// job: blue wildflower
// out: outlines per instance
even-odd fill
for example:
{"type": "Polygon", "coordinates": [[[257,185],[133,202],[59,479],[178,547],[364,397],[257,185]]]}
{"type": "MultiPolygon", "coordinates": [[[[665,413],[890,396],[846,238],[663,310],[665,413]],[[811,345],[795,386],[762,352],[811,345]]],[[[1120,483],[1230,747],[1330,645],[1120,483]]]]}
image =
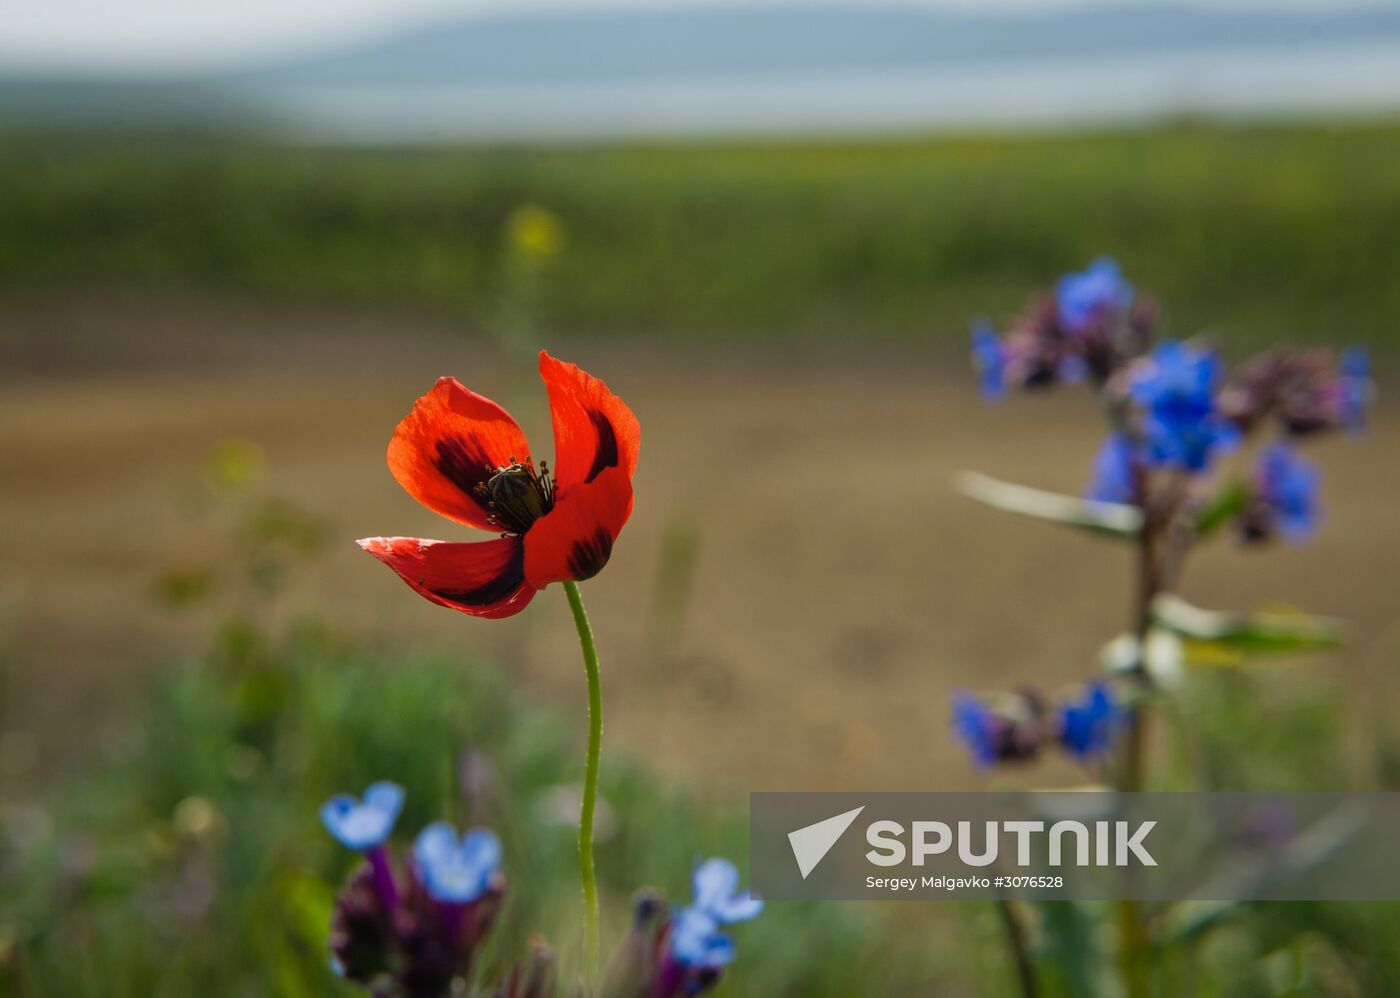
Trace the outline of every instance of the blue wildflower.
{"type": "Polygon", "coordinates": [[[1255,472],[1256,499],[1267,509],[1273,526],[1279,534],[1292,543],[1300,543],[1314,532],[1320,514],[1318,498],[1320,472],[1313,464],[1305,459],[1290,445],[1280,442],[1263,449],[1258,456],[1255,472]]]}
{"type": "Polygon", "coordinates": [[[1085,495],[1089,500],[1112,503],[1131,503],[1136,495],[1132,442],[1124,433],[1114,432],[1106,437],[1094,461],[1093,476],[1085,495]]]}
{"type": "Polygon", "coordinates": [[[1344,350],[1339,361],[1340,384],[1339,413],[1340,422],[1347,432],[1357,434],[1366,431],[1366,409],[1370,399],[1372,385],[1369,352],[1362,346],[1351,346],[1344,350]]]}
{"type": "Polygon", "coordinates": [[[1059,720],[1059,738],[1063,747],[1082,761],[1101,754],[1111,747],[1120,726],[1121,711],[1106,683],[1096,682],[1088,685],[1080,701],[1072,701],[1061,706],[1059,720]]]}
{"type": "Polygon", "coordinates": [[[974,763],[980,767],[994,766],[999,757],[997,730],[999,726],[994,715],[977,699],[966,693],[956,693],[953,697],[953,723],[956,734],[964,742],[973,758],[974,763]]]}
{"type": "Polygon", "coordinates": [[[737,950],[732,940],[719,931],[719,922],[695,908],[685,908],[675,914],[671,922],[669,940],[670,952],[678,963],[685,967],[712,970],[717,970],[733,962],[737,955],[737,950]]]}
{"type": "Polygon", "coordinates": [[[371,850],[383,844],[390,834],[402,807],[404,796],[403,788],[393,782],[381,781],[371,785],[365,792],[362,800],[346,793],[334,795],[322,805],[320,815],[323,823],[332,836],[349,849],[363,852],[371,850]]]}
{"type": "Polygon", "coordinates": [[[752,897],[748,891],[737,893],[739,874],[737,868],[727,860],[716,858],[697,865],[693,877],[694,900],[692,907],[705,913],[721,923],[728,924],[751,919],[760,913],[763,907],[762,900],[752,897]]]}
{"type": "Polygon", "coordinates": [[[974,368],[978,376],[981,395],[986,401],[998,401],[1005,396],[1005,351],[996,331],[988,322],[978,322],[972,332],[972,356],[974,368]]]}
{"type": "Polygon", "coordinates": [[[443,903],[464,904],[477,900],[486,893],[500,864],[502,852],[500,842],[493,833],[485,829],[473,829],[460,837],[448,822],[438,821],[424,828],[415,841],[413,854],[419,878],[432,899],[443,903]]]}
{"type": "Polygon", "coordinates": [[[720,931],[720,926],[752,919],[761,912],[764,903],[747,892],[738,892],[739,873],[736,867],[725,859],[714,858],[698,864],[693,875],[693,900],[691,905],[678,911],[670,921],[670,951],[676,962],[684,967],[701,970],[717,970],[734,960],[736,952],[733,942],[720,931]]]}
{"type": "Polygon", "coordinates": [[[1133,295],[1132,285],[1124,280],[1118,264],[1110,257],[1099,257],[1084,272],[1066,274],[1059,279],[1056,286],[1059,322],[1066,331],[1073,333],[1081,332],[1105,314],[1126,309],[1131,303],[1133,295]]]}
{"type": "Polygon", "coordinates": [[[1204,471],[1214,453],[1231,449],[1239,443],[1239,429],[1221,417],[1216,408],[1215,393],[1221,374],[1221,365],[1214,351],[1194,349],[1179,341],[1168,341],[1159,345],[1130,382],[1130,396],[1143,409],[1146,458],[1154,465],[1174,467],[1193,472],[1204,471]]]}

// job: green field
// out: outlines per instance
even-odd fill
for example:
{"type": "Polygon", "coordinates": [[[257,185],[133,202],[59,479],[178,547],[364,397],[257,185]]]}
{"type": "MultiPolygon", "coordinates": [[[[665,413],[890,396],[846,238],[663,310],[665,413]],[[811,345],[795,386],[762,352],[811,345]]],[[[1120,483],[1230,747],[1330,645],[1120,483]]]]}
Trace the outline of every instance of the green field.
{"type": "Polygon", "coordinates": [[[1280,339],[1387,342],[1400,301],[1400,125],[1375,123],[1332,126],[1206,127],[1011,138],[975,137],[749,144],[634,145],[562,148],[368,150],[277,146],[196,139],[8,137],[0,153],[0,288],[10,292],[93,283],[205,289],[291,300],[420,307],[475,327],[489,326],[501,310],[504,220],[520,204],[540,204],[562,219],[567,242],[541,287],[541,315],[563,333],[754,337],[836,336],[910,342],[961,337],[970,313],[1007,314],[1022,304],[1025,290],[1102,252],[1118,256],[1131,276],[1165,298],[1173,333],[1220,329],[1234,344],[1280,339]]]}

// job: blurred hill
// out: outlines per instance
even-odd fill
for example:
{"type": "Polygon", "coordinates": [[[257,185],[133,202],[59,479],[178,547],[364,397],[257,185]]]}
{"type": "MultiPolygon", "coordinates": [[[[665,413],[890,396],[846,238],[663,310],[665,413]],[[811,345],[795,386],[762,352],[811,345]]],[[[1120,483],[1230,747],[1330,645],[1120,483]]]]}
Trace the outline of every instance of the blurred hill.
{"type": "Polygon", "coordinates": [[[1165,4],[960,14],[893,5],[732,6],[480,15],[412,26],[350,46],[274,59],[253,58],[241,68],[185,77],[101,78],[72,72],[0,76],[0,125],[237,130],[336,140],[415,142],[465,137],[592,137],[618,134],[851,131],[987,122],[1037,125],[1068,121],[1157,118],[1178,113],[1291,115],[1400,107],[1400,6],[1318,13],[1226,10],[1165,4]]]}
{"type": "Polygon", "coordinates": [[[478,84],[783,73],[790,71],[838,72],[860,68],[892,68],[1025,59],[1063,59],[1240,45],[1306,45],[1400,37],[1400,8],[1304,15],[1158,5],[1142,7],[1104,7],[1011,14],[952,13],[892,6],[884,8],[828,6],[720,7],[490,16],[428,25],[346,50],[260,66],[231,77],[244,83],[431,84],[478,84]]]}

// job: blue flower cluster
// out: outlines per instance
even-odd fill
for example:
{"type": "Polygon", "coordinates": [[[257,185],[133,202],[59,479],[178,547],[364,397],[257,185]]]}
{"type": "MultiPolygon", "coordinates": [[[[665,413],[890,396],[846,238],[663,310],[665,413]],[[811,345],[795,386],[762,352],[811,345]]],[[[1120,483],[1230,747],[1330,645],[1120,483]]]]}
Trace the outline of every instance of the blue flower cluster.
{"type": "Polygon", "coordinates": [[[446,821],[429,824],[416,838],[404,877],[398,874],[386,846],[404,803],[404,789],[387,781],[372,784],[361,798],[339,793],[324,803],[319,814],[325,827],[341,844],[366,856],[366,865],[353,874],[336,899],[331,934],[332,965],[340,975],[369,987],[385,980],[413,981],[414,994],[445,994],[453,981],[466,973],[474,953],[493,922],[505,889],[499,839],[487,829],[475,829],[460,837],[446,821]]]}
{"type": "Polygon", "coordinates": [[[1239,429],[1222,418],[1216,407],[1216,393],[1223,373],[1219,359],[1213,351],[1195,349],[1181,342],[1169,341],[1159,345],[1132,374],[1129,385],[1130,398],[1140,407],[1143,419],[1142,436],[1145,457],[1150,466],[1175,468],[1191,472],[1205,471],[1214,455],[1237,448],[1240,438],[1239,429]]]}
{"type": "MultiPolygon", "coordinates": [[[[416,837],[402,876],[397,873],[387,845],[404,803],[404,789],[391,782],[371,784],[362,797],[338,793],[321,807],[321,821],[338,842],[364,855],[367,863],[349,879],[337,897],[331,925],[331,964],[338,974],[382,994],[446,995],[467,975],[475,953],[492,924],[504,894],[501,843],[491,831],[477,828],[460,835],[447,821],[430,823],[416,837]]],[[[619,950],[623,985],[614,980],[616,993],[644,994],[651,998],[693,998],[712,987],[736,956],[735,945],[722,928],[756,917],[764,902],[739,889],[739,872],[731,862],[716,858],[699,863],[693,873],[693,901],[665,916],[660,898],[643,906],[644,943],[619,950]]],[[[552,956],[540,946],[491,992],[509,998],[554,992],[529,982],[552,981],[552,956]]]]}
{"type": "Polygon", "coordinates": [[[653,998],[691,998],[708,990],[717,982],[721,971],[736,958],[736,949],[732,940],[721,931],[724,926],[752,919],[762,911],[763,901],[738,890],[739,876],[737,868],[726,860],[715,858],[697,864],[693,876],[693,898],[691,904],[676,910],[659,926],[657,947],[659,955],[645,990],[653,998]]]}
{"type": "Polygon", "coordinates": [[[955,694],[952,702],[954,731],[966,746],[976,767],[987,768],[1002,763],[1030,760],[1036,757],[1046,742],[1052,741],[1083,763],[1101,756],[1111,749],[1122,727],[1124,709],[1107,683],[1093,682],[1087,685],[1079,698],[1063,702],[1052,712],[1046,708],[1044,698],[1032,690],[1002,697],[995,708],[966,693],[955,694]]]}
{"type": "Polygon", "coordinates": [[[1061,327],[1072,333],[1079,333],[1109,316],[1126,310],[1133,301],[1133,287],[1124,278],[1116,261],[1108,257],[1099,257],[1084,272],[1065,274],[1056,284],[1056,299],[1061,327]]]}
{"type": "Polygon", "coordinates": [[[1129,419],[1129,427],[1109,432],[1096,456],[1086,498],[1100,502],[1136,503],[1146,483],[1143,476],[1151,469],[1166,468],[1197,474],[1206,471],[1215,457],[1238,447],[1241,437],[1238,427],[1223,417],[1216,401],[1222,371],[1215,353],[1168,340],[1129,370],[1128,399],[1138,407],[1136,420],[1129,419]]]}
{"type": "Polygon", "coordinates": [[[1039,388],[1091,379],[1099,386],[1149,338],[1156,321],[1156,307],[1147,299],[1139,299],[1114,260],[1105,257],[1095,260],[1083,272],[1068,274],[1059,280],[1053,294],[1033,301],[1025,314],[1016,318],[1003,336],[986,320],[975,322],[972,332],[972,356],[983,397],[992,402],[1001,399],[1009,387],[1039,388]]]}
{"type": "MultiPolygon", "coordinates": [[[[414,842],[412,871],[431,899],[446,904],[463,904],[475,901],[487,893],[500,866],[502,851],[498,838],[487,829],[474,829],[458,837],[454,828],[447,822],[439,821],[426,826],[414,842]]],[[[334,795],[321,807],[322,822],[333,837],[348,849],[369,854],[382,851],[402,808],[405,792],[396,783],[382,781],[371,785],[360,799],[345,793],[334,795]]]]}
{"type": "MultiPolygon", "coordinates": [[[[1100,257],[1082,271],[1062,275],[1049,297],[1036,299],[1004,337],[984,320],[973,325],[972,354],[982,396],[992,401],[1002,398],[1010,386],[1030,388],[1076,380],[1088,371],[1101,392],[1114,424],[1095,457],[1085,498],[1098,502],[1141,505],[1150,501],[1154,472],[1164,469],[1202,480],[1221,456],[1238,449],[1247,433],[1271,418],[1287,441],[1337,427],[1358,434],[1366,428],[1366,410],[1374,394],[1369,358],[1364,348],[1350,347],[1336,359],[1327,351],[1277,348],[1244,362],[1230,381],[1216,352],[1193,342],[1165,341],[1151,346],[1155,307],[1148,309],[1113,259],[1100,257]]],[[[1320,475],[1290,448],[1262,450],[1238,522],[1246,539],[1255,541],[1278,535],[1295,542],[1309,535],[1315,526],[1320,475]]],[[[1199,500],[1203,486],[1193,483],[1190,495],[1199,500]]]]}
{"type": "Polygon", "coordinates": [[[716,857],[699,864],[693,874],[693,902],[674,915],[671,934],[671,952],[679,962],[687,966],[717,968],[731,963],[737,954],[732,941],[719,931],[721,926],[749,920],[757,916],[763,908],[763,902],[746,892],[738,892],[738,872],[734,864],[716,857]]]}

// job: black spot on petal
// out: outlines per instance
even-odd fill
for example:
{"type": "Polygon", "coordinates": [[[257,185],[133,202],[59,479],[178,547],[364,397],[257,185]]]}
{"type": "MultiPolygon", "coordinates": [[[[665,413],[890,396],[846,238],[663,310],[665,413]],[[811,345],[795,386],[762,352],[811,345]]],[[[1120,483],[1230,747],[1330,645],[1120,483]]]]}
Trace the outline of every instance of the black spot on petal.
{"type": "Polygon", "coordinates": [[[474,588],[465,590],[439,589],[430,590],[437,596],[447,601],[473,607],[487,606],[505,598],[515,591],[524,580],[524,543],[517,543],[508,562],[496,577],[474,588]]]}
{"type": "Polygon", "coordinates": [[[592,482],[602,471],[619,465],[619,447],[615,430],[608,416],[598,409],[589,409],[588,415],[594,427],[597,439],[593,461],[584,482],[592,482]]]}
{"type": "Polygon", "coordinates": [[[479,487],[489,480],[496,471],[488,460],[484,448],[473,438],[452,435],[436,441],[435,465],[440,472],[471,500],[484,510],[489,508],[489,499],[479,487]]]}
{"type": "Polygon", "coordinates": [[[568,558],[568,566],[575,581],[584,581],[597,575],[608,562],[614,538],[602,527],[596,529],[592,537],[574,542],[568,558]]]}

